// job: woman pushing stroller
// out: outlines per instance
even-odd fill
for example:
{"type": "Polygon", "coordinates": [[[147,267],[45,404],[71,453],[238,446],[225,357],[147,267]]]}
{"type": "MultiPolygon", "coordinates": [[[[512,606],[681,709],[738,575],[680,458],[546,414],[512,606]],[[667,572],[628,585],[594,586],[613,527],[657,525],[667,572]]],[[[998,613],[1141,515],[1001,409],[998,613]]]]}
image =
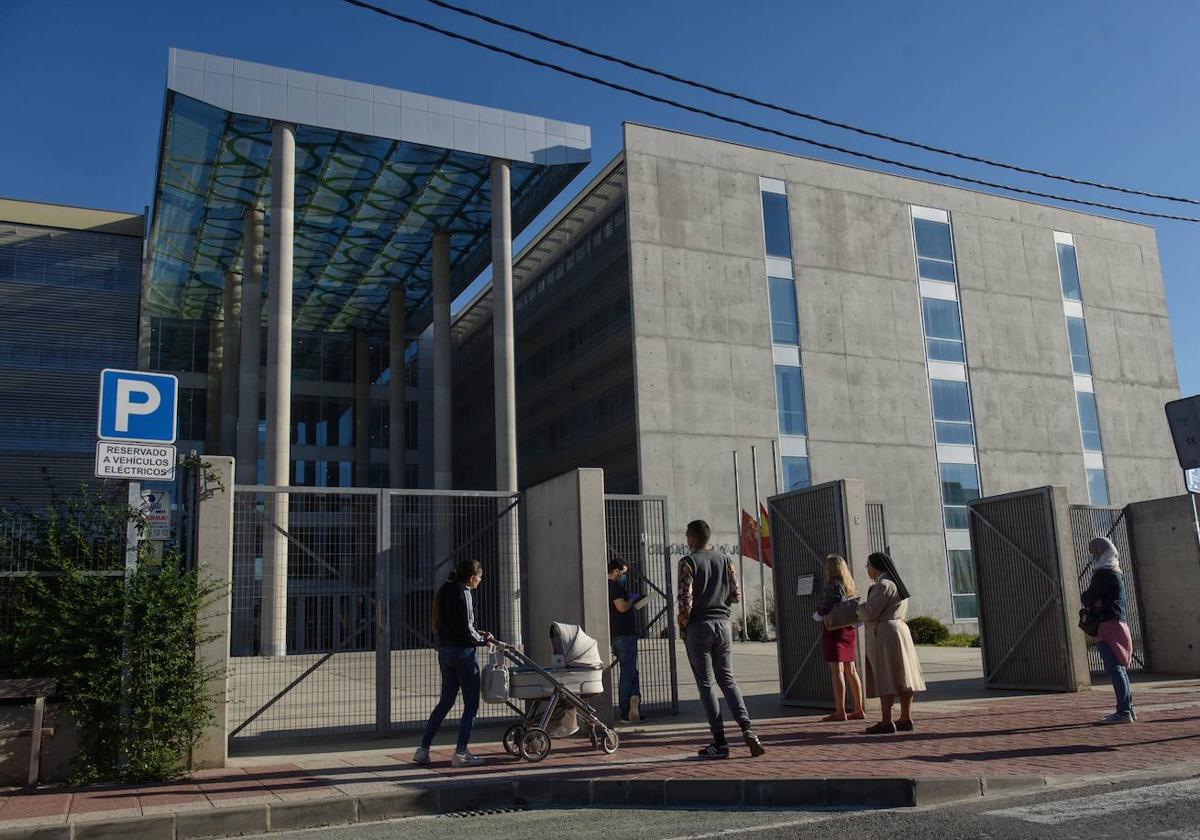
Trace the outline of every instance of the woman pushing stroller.
{"type": "Polygon", "coordinates": [[[484,761],[470,752],[468,746],[473,724],[480,702],[480,673],[475,650],[494,641],[491,634],[476,629],[473,594],[481,583],[483,572],[481,564],[474,560],[462,560],[435,594],[432,609],[432,628],[436,638],[441,681],[440,699],[430,716],[420,745],[415,752],[413,762],[426,766],[431,763],[430,749],[441,723],[452,708],[461,690],[463,707],[456,747],[451,763],[453,767],[475,767],[484,761]]]}

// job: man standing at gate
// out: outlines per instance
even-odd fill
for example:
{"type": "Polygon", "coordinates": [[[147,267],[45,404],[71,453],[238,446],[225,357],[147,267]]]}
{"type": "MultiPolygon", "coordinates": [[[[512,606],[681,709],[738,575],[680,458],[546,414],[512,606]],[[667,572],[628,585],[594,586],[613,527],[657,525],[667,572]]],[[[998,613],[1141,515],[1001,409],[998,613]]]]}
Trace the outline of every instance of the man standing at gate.
{"type": "Polygon", "coordinates": [[[640,683],[637,663],[638,655],[638,637],[635,606],[642,596],[630,593],[627,588],[628,565],[621,559],[615,556],[608,562],[608,587],[611,647],[619,663],[620,675],[618,695],[620,718],[623,722],[637,722],[642,720],[640,709],[640,683]]]}
{"type": "Polygon", "coordinates": [[[707,759],[727,758],[729,754],[717,690],[719,686],[753,756],[761,756],[766,752],[757,735],[752,731],[750,718],[731,668],[732,640],[730,605],[741,600],[740,587],[732,561],[726,554],[708,548],[711,535],[710,526],[701,519],[688,523],[686,537],[691,553],[680,561],[678,579],[678,623],[684,635],[686,650],[712,734],[712,743],[699,751],[699,757],[707,759]]]}

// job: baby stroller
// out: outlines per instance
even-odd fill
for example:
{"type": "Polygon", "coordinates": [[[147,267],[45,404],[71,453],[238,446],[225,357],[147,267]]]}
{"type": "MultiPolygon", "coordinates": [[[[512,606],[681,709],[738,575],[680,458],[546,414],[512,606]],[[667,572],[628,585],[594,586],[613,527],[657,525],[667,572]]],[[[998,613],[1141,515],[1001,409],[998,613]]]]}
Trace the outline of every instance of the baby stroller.
{"type": "Polygon", "coordinates": [[[608,754],[614,754],[619,746],[618,734],[605,725],[594,708],[584,698],[602,694],[605,668],[599,655],[597,642],[576,626],[555,622],[550,629],[553,652],[551,668],[543,668],[522,652],[502,642],[495,642],[497,653],[517,667],[509,670],[508,698],[504,702],[522,717],[521,721],[509,727],[503,735],[503,746],[508,753],[531,762],[540,762],[552,751],[552,722],[562,717],[573,718],[578,725],[571,723],[558,735],[571,734],[581,726],[587,727],[592,746],[608,754]],[[524,711],[513,704],[513,700],[527,701],[524,711]]]}

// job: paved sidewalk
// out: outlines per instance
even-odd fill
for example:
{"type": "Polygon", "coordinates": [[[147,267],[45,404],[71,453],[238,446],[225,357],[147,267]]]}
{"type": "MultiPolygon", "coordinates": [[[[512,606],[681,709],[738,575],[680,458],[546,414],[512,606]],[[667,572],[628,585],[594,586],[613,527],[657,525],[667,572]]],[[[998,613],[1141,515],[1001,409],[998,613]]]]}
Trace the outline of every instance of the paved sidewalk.
{"type": "Polygon", "coordinates": [[[418,768],[409,763],[411,748],[392,744],[382,749],[346,751],[287,758],[239,758],[231,769],[195,773],[189,780],[163,785],[0,792],[0,830],[115,817],[205,811],[267,803],[284,813],[289,802],[301,807],[320,804],[336,812],[336,801],[402,790],[434,791],[448,785],[499,783],[550,781],[571,784],[570,780],[700,780],[973,778],[1023,775],[1073,777],[1153,769],[1200,762],[1200,681],[1138,683],[1136,688],[1139,722],[1125,726],[1098,726],[1095,722],[1112,708],[1111,689],[1101,686],[1077,695],[1031,695],[994,699],[945,699],[916,705],[917,731],[893,736],[865,736],[861,722],[822,724],[814,713],[763,720],[756,725],[769,753],[756,760],[736,740],[730,760],[704,762],[693,754],[707,739],[706,726],[672,722],[621,731],[621,750],[609,757],[592,750],[585,739],[559,740],[545,762],[534,765],[508,757],[495,741],[497,731],[480,732],[476,751],[489,761],[482,768],[451,769],[448,749],[435,749],[432,768],[418,768]]]}

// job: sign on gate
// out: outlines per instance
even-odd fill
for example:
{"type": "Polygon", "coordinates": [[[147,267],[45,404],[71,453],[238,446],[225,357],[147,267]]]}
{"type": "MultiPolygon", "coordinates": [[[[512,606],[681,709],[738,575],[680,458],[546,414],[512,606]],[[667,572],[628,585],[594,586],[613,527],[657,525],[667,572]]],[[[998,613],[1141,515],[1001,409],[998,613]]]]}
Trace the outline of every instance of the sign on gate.
{"type": "Polygon", "coordinates": [[[169,481],[174,479],[176,458],[174,443],[177,432],[178,380],[173,375],[111,369],[101,371],[97,432],[100,439],[96,451],[95,474],[101,478],[169,481]]]}
{"type": "Polygon", "coordinates": [[[146,491],[141,494],[142,508],[146,516],[147,528],[143,538],[155,541],[164,541],[170,539],[171,518],[171,498],[169,494],[157,491],[146,491]]]}

